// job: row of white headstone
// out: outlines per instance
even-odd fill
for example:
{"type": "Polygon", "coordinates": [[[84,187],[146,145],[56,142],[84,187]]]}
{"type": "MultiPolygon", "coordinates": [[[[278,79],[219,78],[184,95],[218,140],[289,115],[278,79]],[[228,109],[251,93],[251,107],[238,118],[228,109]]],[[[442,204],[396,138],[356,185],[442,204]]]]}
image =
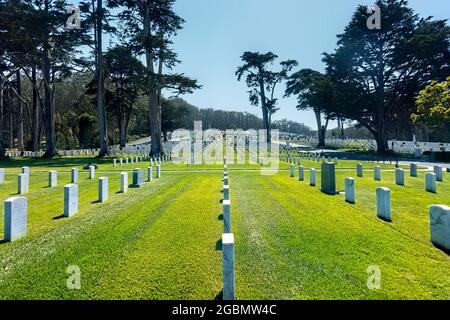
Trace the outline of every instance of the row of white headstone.
{"type": "MultiPolygon", "coordinates": [[[[127,165],[130,163],[132,164],[141,162],[148,159],[141,155],[139,156],[135,155],[137,156],[131,156],[130,158],[126,157],[125,158],[113,159],[113,167],[116,167],[117,165],[124,166],[122,165],[127,165]]],[[[169,156],[162,156],[158,157],[150,158],[150,166],[153,166],[154,162],[156,164],[166,163],[172,161],[171,157],[169,156]]]]}
{"type": "Polygon", "coordinates": [[[223,183],[223,216],[224,230],[222,236],[222,260],[223,292],[222,290],[223,300],[235,300],[235,283],[234,260],[234,235],[231,229],[231,207],[229,183],[226,160],[224,160],[223,183]]]}
{"type": "MultiPolygon", "coordinates": [[[[27,230],[27,214],[28,203],[27,197],[19,196],[6,199],[4,203],[4,241],[10,242],[26,236],[27,230]]],[[[64,186],[64,217],[70,217],[74,215],[78,212],[78,168],[72,168],[71,175],[71,183],[64,186]]],[[[108,177],[100,177],[98,180],[98,202],[102,203],[108,200],[108,177]]],[[[19,174],[19,194],[27,193],[29,181],[29,167],[22,167],[22,174],[19,174]]],[[[128,172],[121,172],[120,177],[120,192],[125,194],[128,190],[128,172]]],[[[140,178],[143,174],[143,169],[135,169],[133,172],[133,185],[138,187],[142,184],[140,178]]],[[[53,170],[49,172],[49,186],[54,188],[57,184],[57,171],[53,170]]],[[[89,166],[89,179],[95,179],[95,166],[89,166]]],[[[152,181],[153,172],[152,167],[148,167],[148,181],[152,181]]],[[[160,178],[161,174],[160,164],[157,164],[156,178],[160,178]]],[[[0,181],[4,181],[5,170],[0,168],[0,181]]]]}
{"type": "Polygon", "coordinates": [[[336,164],[337,166],[338,162],[338,158],[336,157],[332,159],[331,156],[326,157],[319,154],[315,154],[306,153],[302,154],[301,154],[297,157],[289,155],[281,157],[281,160],[288,163],[296,165],[296,164],[300,164],[302,158],[310,161],[319,162],[332,162],[336,164]]]}
{"type": "MultiPolygon", "coordinates": [[[[443,205],[432,205],[429,207],[431,242],[437,246],[446,250],[450,250],[450,207],[443,205]]],[[[392,222],[391,213],[391,189],[384,187],[380,187],[376,189],[376,211],[379,218],[388,222],[392,222]]],[[[438,176],[439,181],[443,181],[442,172],[442,167],[435,165],[433,174],[430,172],[425,174],[425,185],[426,191],[436,193],[436,180],[438,176]]],[[[352,204],[355,204],[355,180],[351,176],[344,179],[345,191],[345,201],[352,204]]],[[[396,168],[396,185],[404,185],[404,169],[396,168]]],[[[315,169],[311,169],[310,174],[310,185],[315,187],[316,181],[316,173],[315,169]]],[[[374,168],[374,176],[375,180],[381,181],[381,168],[378,166],[374,168]]],[[[417,178],[417,165],[412,163],[410,169],[410,175],[417,178]]],[[[363,164],[357,164],[357,177],[363,177],[363,164]]],[[[304,167],[299,165],[299,181],[304,181],[304,167]]],[[[295,168],[293,163],[290,167],[290,177],[295,177],[295,168]]],[[[330,163],[332,170],[334,170],[334,165],[330,163]]],[[[333,173],[332,177],[336,177],[333,173]]]]}
{"type": "MultiPolygon", "coordinates": [[[[435,172],[429,172],[425,173],[425,189],[427,192],[436,193],[437,189],[436,181],[443,182],[443,168],[440,166],[434,166],[433,171],[435,172]]],[[[401,168],[395,168],[395,183],[400,186],[405,186],[405,170],[401,168]]],[[[378,181],[382,181],[381,170],[381,166],[374,166],[374,180],[378,181]]],[[[410,177],[418,177],[417,172],[417,164],[411,162],[410,167],[410,177]]],[[[363,177],[363,165],[358,163],[356,168],[358,177],[363,177]]]]}

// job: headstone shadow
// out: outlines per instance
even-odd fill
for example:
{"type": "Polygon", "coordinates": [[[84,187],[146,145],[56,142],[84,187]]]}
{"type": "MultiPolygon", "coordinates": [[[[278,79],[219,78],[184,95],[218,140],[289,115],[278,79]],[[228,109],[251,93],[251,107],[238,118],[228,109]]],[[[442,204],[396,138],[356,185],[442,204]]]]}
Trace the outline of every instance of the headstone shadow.
{"type": "Polygon", "coordinates": [[[218,220],[223,221],[224,217],[223,214],[219,214],[218,219],[218,220]]]}
{"type": "Polygon", "coordinates": [[[432,244],[434,247],[448,255],[450,255],[450,249],[447,249],[437,244],[433,243],[432,244]]]}
{"type": "Polygon", "coordinates": [[[63,214],[56,216],[51,219],[56,220],[63,219],[65,217],[64,214],[63,214]]]}
{"type": "Polygon", "coordinates": [[[216,251],[222,251],[222,239],[218,239],[220,240],[217,240],[215,247],[216,251]]]}
{"type": "Polygon", "coordinates": [[[214,299],[215,301],[219,301],[223,300],[223,290],[222,290],[218,293],[217,294],[214,299]]]}

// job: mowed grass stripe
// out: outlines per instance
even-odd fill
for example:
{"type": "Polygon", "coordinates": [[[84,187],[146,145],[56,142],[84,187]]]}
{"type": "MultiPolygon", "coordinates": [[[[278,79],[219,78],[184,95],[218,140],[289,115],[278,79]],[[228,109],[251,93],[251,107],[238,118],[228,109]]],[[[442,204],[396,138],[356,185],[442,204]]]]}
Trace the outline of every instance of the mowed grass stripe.
{"type": "MultiPolygon", "coordinates": [[[[406,233],[403,226],[408,221],[399,221],[392,223],[387,223],[377,218],[374,211],[369,211],[364,207],[353,206],[344,202],[342,196],[331,197],[322,193],[316,188],[311,188],[279,175],[271,180],[293,192],[285,192],[277,195],[289,199],[294,205],[290,210],[303,226],[308,227],[308,232],[315,235],[317,241],[323,245],[318,254],[328,253],[324,256],[319,259],[324,262],[333,261],[334,265],[354,276],[364,275],[358,285],[363,284],[361,292],[352,292],[351,287],[346,288],[346,292],[340,292],[338,297],[331,298],[345,298],[347,294],[351,294],[350,298],[374,298],[373,294],[377,292],[377,298],[382,298],[385,293],[390,299],[418,298],[433,298],[448,299],[450,295],[449,291],[443,288],[450,286],[450,276],[442,276],[438,271],[449,267],[450,259],[445,253],[433,247],[429,239],[429,231],[417,222],[409,227],[417,226],[412,232],[422,233],[421,240],[427,237],[428,241],[418,241],[406,233]],[[382,270],[384,282],[381,291],[368,291],[364,284],[367,278],[366,269],[369,265],[379,265],[382,270]],[[308,206],[303,214],[296,208],[298,203],[305,203],[306,199],[308,206]],[[305,188],[310,189],[308,197],[301,197],[309,192],[305,188]]],[[[277,198],[278,203],[283,205],[287,202],[277,198]]],[[[314,239],[308,239],[307,244],[313,243],[314,239]]],[[[363,189],[359,192],[375,192],[363,189]]],[[[333,283],[339,283],[334,279],[333,283]]],[[[296,245],[292,243],[288,246],[296,245]]]]}
{"type": "Polygon", "coordinates": [[[96,298],[88,295],[92,288],[107,270],[116,263],[118,258],[136,241],[140,233],[148,226],[148,221],[161,214],[159,208],[163,206],[166,201],[170,201],[187,183],[189,179],[179,176],[170,176],[153,182],[138,190],[133,190],[125,197],[117,197],[116,201],[111,201],[96,207],[87,214],[73,217],[70,222],[37,237],[29,237],[17,242],[11,243],[8,250],[3,250],[0,254],[0,261],[3,268],[0,273],[0,298],[9,299],[25,298],[36,299],[71,299],[96,298]],[[65,272],[68,265],[80,265],[82,276],[82,290],[67,290],[66,281],[69,275],[65,272]]]}
{"type": "Polygon", "coordinates": [[[239,220],[237,239],[237,268],[238,294],[240,298],[279,298],[283,299],[298,298],[342,299],[389,298],[448,298],[449,277],[443,277],[439,271],[448,267],[449,259],[445,254],[434,248],[429,248],[401,235],[376,217],[368,217],[364,211],[345,203],[340,196],[332,197],[321,194],[320,191],[285,175],[281,174],[273,177],[254,176],[252,183],[248,183],[249,179],[237,175],[230,181],[236,190],[236,184],[241,192],[235,198],[234,218],[239,220]],[[369,291],[366,286],[367,275],[366,270],[369,265],[380,265],[383,275],[382,291],[369,291]],[[244,240],[256,230],[247,228],[249,219],[259,222],[260,238],[264,239],[259,246],[244,240]],[[257,256],[248,246],[259,252],[262,259],[257,256]],[[249,285],[248,280],[257,282],[249,285]],[[248,286],[254,289],[247,292],[248,286]]]}
{"type": "MultiPolygon", "coordinates": [[[[322,246],[314,234],[302,229],[292,215],[292,204],[284,198],[291,190],[285,189],[275,185],[272,181],[272,177],[255,176],[251,179],[237,177],[233,180],[234,190],[237,184],[241,188],[248,191],[240,201],[241,192],[236,196],[237,210],[233,212],[239,221],[237,233],[237,262],[238,294],[240,299],[249,299],[253,297],[260,299],[326,299],[328,291],[332,292],[343,290],[342,282],[348,281],[348,285],[355,285],[356,281],[354,277],[343,272],[334,265],[330,265],[319,260],[315,253],[322,251],[322,246]],[[241,244],[241,238],[255,231],[241,227],[254,218],[253,226],[257,223],[260,230],[259,237],[263,239],[264,245],[256,245],[258,241],[249,242],[244,240],[241,244]],[[244,206],[245,211],[241,211],[246,199],[252,198],[249,206],[244,206]],[[307,248],[302,242],[308,241],[307,248]],[[240,220],[244,218],[244,223],[240,220]],[[337,279],[340,283],[336,284],[337,279]]],[[[299,212],[298,205],[294,211],[299,212]]]]}
{"type": "MultiPolygon", "coordinates": [[[[429,206],[433,204],[441,204],[450,205],[450,184],[447,180],[443,183],[438,182],[438,194],[426,192],[424,188],[424,173],[420,171],[417,178],[409,177],[409,173],[405,173],[405,186],[399,186],[395,184],[395,172],[382,172],[382,181],[374,181],[373,175],[368,175],[363,178],[355,178],[356,196],[356,207],[360,208],[366,216],[376,219],[376,189],[379,187],[386,187],[391,189],[391,206],[393,223],[389,225],[399,232],[410,238],[420,242],[430,248],[433,248],[430,241],[429,212],[429,206]]],[[[337,181],[340,186],[340,190],[343,190],[343,182],[346,175],[342,173],[337,173],[337,181]]],[[[343,194],[339,198],[344,199],[343,194]]]]}
{"type": "MultiPolygon", "coordinates": [[[[66,219],[57,219],[63,214],[64,202],[64,185],[58,180],[58,186],[53,188],[44,187],[40,184],[34,183],[30,185],[30,193],[21,195],[28,198],[28,235],[33,236],[56,227],[61,224],[65,223],[66,219]]],[[[79,184],[79,214],[83,214],[83,212],[100,204],[95,203],[98,198],[98,179],[80,179],[79,184]]],[[[117,195],[120,183],[120,177],[116,174],[107,174],[108,179],[109,189],[109,196],[110,200],[123,195],[117,195]]],[[[0,206],[0,237],[3,237],[4,211],[4,203],[2,202],[0,206]]]]}
{"type": "Polygon", "coordinates": [[[106,299],[214,299],[221,289],[221,253],[216,246],[216,241],[220,239],[223,229],[223,222],[218,218],[222,211],[222,207],[219,202],[221,198],[221,175],[208,173],[204,174],[189,174],[190,182],[176,197],[162,209],[163,213],[157,221],[143,233],[139,239],[115,267],[105,274],[92,294],[96,297],[106,299]]]}

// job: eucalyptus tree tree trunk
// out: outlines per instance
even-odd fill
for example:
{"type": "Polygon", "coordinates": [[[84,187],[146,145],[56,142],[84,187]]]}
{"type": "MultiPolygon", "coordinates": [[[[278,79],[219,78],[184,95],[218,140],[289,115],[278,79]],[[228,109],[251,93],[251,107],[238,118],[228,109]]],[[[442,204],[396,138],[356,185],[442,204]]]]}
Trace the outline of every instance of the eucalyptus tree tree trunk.
{"type": "MultiPolygon", "coordinates": [[[[150,88],[149,93],[149,115],[150,125],[151,147],[151,152],[153,155],[162,153],[164,152],[161,139],[161,110],[160,103],[158,97],[159,92],[158,88],[150,88]]],[[[146,64],[147,72],[151,75],[155,75],[154,64],[154,55],[150,47],[146,47],[146,64]]],[[[145,6],[145,10],[143,24],[144,34],[150,36],[151,36],[150,6],[145,6]]],[[[160,69],[162,72],[162,64],[160,69]]]]}
{"type": "Polygon", "coordinates": [[[102,0],[97,0],[96,17],[96,62],[97,86],[97,103],[99,118],[99,139],[100,149],[99,156],[103,157],[108,154],[108,140],[107,131],[105,99],[104,76],[103,56],[102,47],[103,11],[102,0]]]}
{"type": "MultiPolygon", "coordinates": [[[[24,150],[24,140],[23,136],[24,132],[23,117],[23,105],[21,100],[19,97],[17,98],[18,108],[18,125],[17,130],[18,130],[17,134],[18,142],[18,150],[21,152],[25,151],[24,150]]],[[[17,82],[17,91],[18,97],[22,95],[21,84],[21,75],[20,70],[17,70],[16,74],[17,82]]]]}
{"type": "Polygon", "coordinates": [[[38,96],[36,82],[37,82],[36,71],[36,66],[32,66],[32,78],[31,80],[33,85],[32,102],[32,133],[33,151],[37,152],[40,148],[40,124],[39,119],[40,109],[38,106],[38,96]]]}
{"type": "MultiPolygon", "coordinates": [[[[50,85],[51,80],[51,76],[50,47],[50,34],[49,30],[45,28],[43,36],[43,46],[42,65],[42,69],[44,88],[44,126],[46,142],[46,148],[44,156],[46,158],[53,158],[56,154],[56,143],[55,120],[54,115],[55,111],[52,96],[52,89],[50,85]]],[[[44,13],[47,18],[49,15],[49,4],[50,0],[46,0],[44,6],[44,13]]]]}

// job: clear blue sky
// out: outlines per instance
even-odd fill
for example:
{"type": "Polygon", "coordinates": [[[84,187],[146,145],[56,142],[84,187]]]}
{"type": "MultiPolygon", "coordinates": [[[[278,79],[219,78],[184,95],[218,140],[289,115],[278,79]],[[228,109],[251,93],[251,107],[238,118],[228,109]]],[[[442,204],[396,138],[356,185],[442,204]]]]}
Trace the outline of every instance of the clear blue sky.
{"type": "MultiPolygon", "coordinates": [[[[199,107],[208,107],[219,109],[251,112],[260,116],[260,109],[250,106],[248,102],[247,88],[244,82],[237,82],[234,72],[241,63],[240,57],[244,51],[272,51],[278,55],[280,60],[295,59],[299,61],[301,68],[311,68],[322,71],[324,66],[321,60],[321,52],[332,52],[336,43],[336,35],[342,32],[358,4],[373,4],[375,1],[357,0],[342,0],[336,1],[324,0],[176,0],[175,11],[186,20],[184,27],[174,39],[174,47],[183,63],[176,68],[176,72],[182,72],[198,80],[203,88],[190,95],[182,96],[189,102],[199,107]]],[[[450,19],[450,0],[409,0],[410,6],[422,16],[433,16],[440,19],[450,19]]],[[[296,110],[296,100],[292,99],[280,99],[280,110],[273,119],[286,118],[306,124],[316,129],[314,114],[307,111],[301,112],[296,110]]],[[[284,83],[280,88],[284,90],[284,83]]]]}

